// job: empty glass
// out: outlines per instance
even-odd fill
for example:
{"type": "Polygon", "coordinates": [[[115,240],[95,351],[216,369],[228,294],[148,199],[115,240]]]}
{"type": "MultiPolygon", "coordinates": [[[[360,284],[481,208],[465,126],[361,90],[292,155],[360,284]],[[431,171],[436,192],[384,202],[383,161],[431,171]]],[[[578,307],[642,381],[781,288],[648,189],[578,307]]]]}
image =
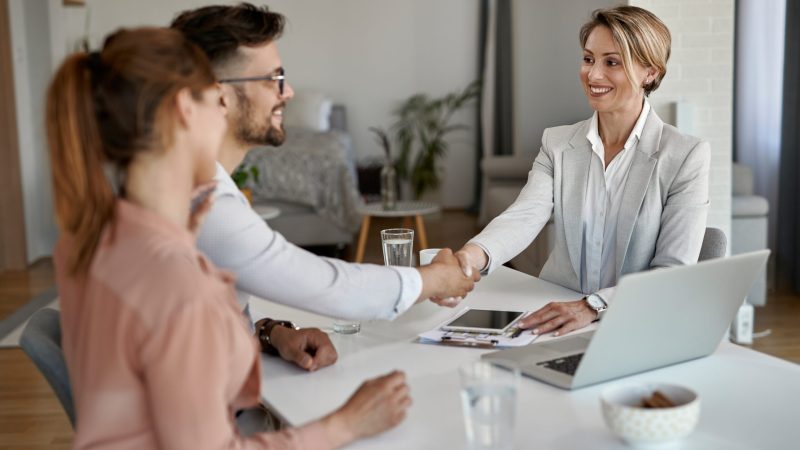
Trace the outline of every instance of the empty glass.
{"type": "Polygon", "coordinates": [[[341,334],[355,334],[360,332],[361,326],[360,322],[348,321],[344,319],[335,319],[333,326],[334,332],[341,334]]]}
{"type": "Polygon", "coordinates": [[[462,409],[466,431],[467,445],[470,450],[506,450],[514,448],[514,429],[516,410],[516,397],[519,374],[518,369],[510,369],[482,361],[478,361],[460,367],[462,409]]]}

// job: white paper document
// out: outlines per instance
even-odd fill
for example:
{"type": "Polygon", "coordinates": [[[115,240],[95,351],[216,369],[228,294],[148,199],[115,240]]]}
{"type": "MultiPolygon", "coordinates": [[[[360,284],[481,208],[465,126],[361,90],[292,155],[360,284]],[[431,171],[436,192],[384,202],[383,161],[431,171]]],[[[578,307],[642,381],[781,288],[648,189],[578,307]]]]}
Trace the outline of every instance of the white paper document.
{"type": "Polygon", "coordinates": [[[521,330],[514,325],[504,334],[474,333],[443,330],[442,328],[453,319],[449,319],[435,328],[418,335],[418,342],[429,344],[438,344],[484,348],[498,348],[519,347],[527,345],[534,341],[539,336],[532,333],[532,330],[521,330]]]}

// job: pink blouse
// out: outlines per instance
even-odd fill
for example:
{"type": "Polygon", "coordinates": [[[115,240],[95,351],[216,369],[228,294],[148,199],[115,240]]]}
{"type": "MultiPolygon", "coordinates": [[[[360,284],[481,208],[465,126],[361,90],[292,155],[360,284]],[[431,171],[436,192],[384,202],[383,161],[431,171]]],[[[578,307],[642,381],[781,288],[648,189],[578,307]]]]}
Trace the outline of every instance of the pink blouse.
{"type": "Polygon", "coordinates": [[[77,420],[74,448],[145,449],[328,448],[322,424],[317,422],[298,428],[244,438],[238,434],[234,422],[234,411],[257,405],[259,398],[260,368],[257,346],[236,303],[233,276],[217,268],[195,248],[194,237],[190,233],[152,212],[121,199],[116,205],[116,223],[105,228],[85,281],[69,276],[66,263],[71,247],[71,238],[61,237],[54,256],[61,305],[62,341],[73,391],[77,420]]]}

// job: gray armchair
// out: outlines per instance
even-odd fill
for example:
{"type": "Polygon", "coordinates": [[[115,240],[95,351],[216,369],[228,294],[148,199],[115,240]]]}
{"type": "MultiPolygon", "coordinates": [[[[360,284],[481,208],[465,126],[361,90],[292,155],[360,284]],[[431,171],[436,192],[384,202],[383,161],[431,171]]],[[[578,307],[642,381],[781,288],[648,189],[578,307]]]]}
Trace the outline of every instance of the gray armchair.
{"type": "MultiPolygon", "coordinates": [[[[481,162],[483,177],[482,199],[479,218],[479,225],[484,226],[511,205],[526,182],[528,174],[532,167],[535,155],[531,154],[522,155],[494,156],[485,157],[481,162]]],[[[529,247],[510,261],[515,269],[533,275],[537,277],[554,246],[554,234],[552,230],[552,218],[529,247]]]]}
{"type": "Polygon", "coordinates": [[[59,311],[51,308],[44,308],[34,313],[31,317],[21,335],[20,344],[23,350],[39,369],[55,392],[72,425],[75,426],[75,416],[73,400],[66,364],[61,345],[61,339],[60,316],[59,311]]]}

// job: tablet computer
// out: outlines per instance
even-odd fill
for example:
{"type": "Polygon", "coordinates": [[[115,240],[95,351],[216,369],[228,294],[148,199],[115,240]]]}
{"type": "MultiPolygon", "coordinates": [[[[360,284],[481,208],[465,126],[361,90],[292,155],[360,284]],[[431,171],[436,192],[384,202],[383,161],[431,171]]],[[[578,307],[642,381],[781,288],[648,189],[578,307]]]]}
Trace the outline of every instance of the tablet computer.
{"type": "Polygon", "coordinates": [[[525,312],[513,311],[505,311],[487,310],[467,308],[441,327],[441,330],[479,333],[496,334],[503,334],[520,318],[525,314],[525,312]]]}

